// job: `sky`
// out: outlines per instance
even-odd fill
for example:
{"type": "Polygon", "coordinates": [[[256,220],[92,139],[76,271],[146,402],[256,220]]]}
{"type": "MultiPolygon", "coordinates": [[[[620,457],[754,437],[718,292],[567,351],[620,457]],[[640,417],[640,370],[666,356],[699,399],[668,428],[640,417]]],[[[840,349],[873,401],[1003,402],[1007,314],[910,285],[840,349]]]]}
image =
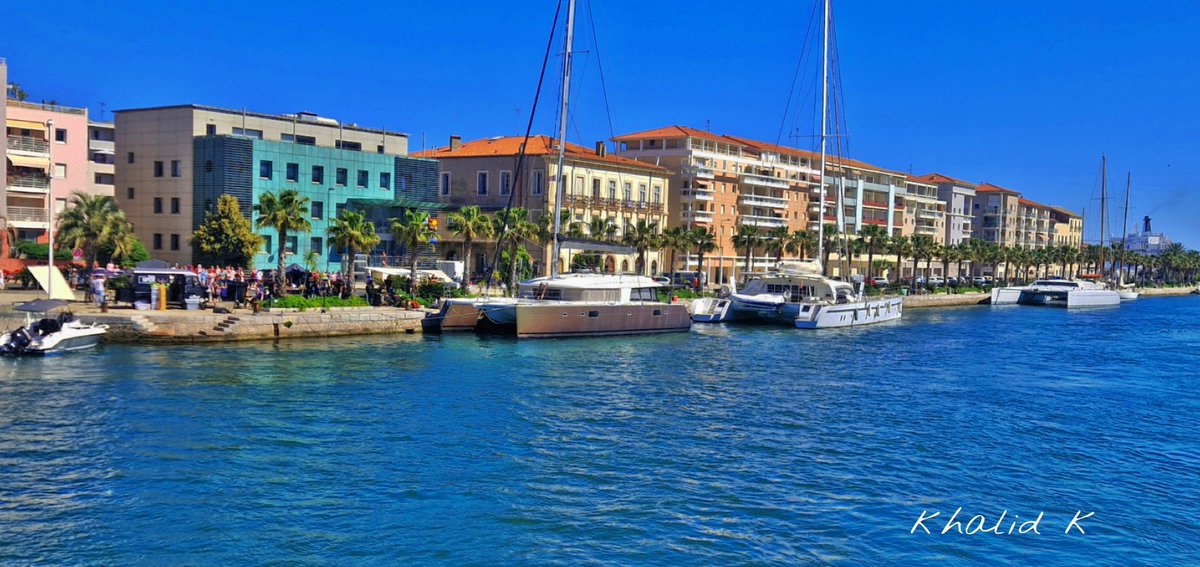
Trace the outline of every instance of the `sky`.
{"type": "MultiPolygon", "coordinates": [[[[1150,214],[1156,229],[1192,247],[1200,247],[1200,33],[1200,2],[909,0],[901,1],[843,0],[833,4],[844,138],[849,156],[888,169],[919,174],[935,172],[1021,191],[1026,198],[1084,213],[1086,241],[1099,240],[1100,155],[1108,156],[1110,216],[1121,217],[1126,173],[1132,175],[1131,226],[1150,214]]],[[[0,57],[8,59],[9,81],[20,84],[32,100],[88,107],[94,119],[118,109],[193,103],[267,113],[313,112],[349,123],[409,133],[410,151],[445,145],[451,134],[469,139],[524,134],[558,0],[478,1],[395,0],[336,3],[264,0],[253,2],[89,2],[63,0],[50,11],[28,1],[5,7],[0,34],[0,57]]],[[[617,135],[675,124],[808,149],[815,148],[818,45],[813,19],[815,0],[762,1],[579,0],[569,141],[589,146],[617,135]]],[[[545,86],[534,121],[534,133],[554,134],[561,41],[556,38],[545,86]]]]}

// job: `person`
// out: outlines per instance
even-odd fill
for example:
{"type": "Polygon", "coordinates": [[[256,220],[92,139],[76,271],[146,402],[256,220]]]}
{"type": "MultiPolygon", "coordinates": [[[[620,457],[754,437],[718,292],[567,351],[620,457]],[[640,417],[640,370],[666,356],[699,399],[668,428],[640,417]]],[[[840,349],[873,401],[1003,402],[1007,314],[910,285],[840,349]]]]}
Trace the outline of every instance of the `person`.
{"type": "Polygon", "coordinates": [[[96,305],[101,307],[106,301],[105,284],[106,280],[103,273],[95,273],[91,282],[92,286],[92,291],[96,305]]]}
{"type": "Polygon", "coordinates": [[[3,269],[0,269],[0,290],[1,290],[5,289],[6,285],[6,278],[5,273],[3,269]]]}

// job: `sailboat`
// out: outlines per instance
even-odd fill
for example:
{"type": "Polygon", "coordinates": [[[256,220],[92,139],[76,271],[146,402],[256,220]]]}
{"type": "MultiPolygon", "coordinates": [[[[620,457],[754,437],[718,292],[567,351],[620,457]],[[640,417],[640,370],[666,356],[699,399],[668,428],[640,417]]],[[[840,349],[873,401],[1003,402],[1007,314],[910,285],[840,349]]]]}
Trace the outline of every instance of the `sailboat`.
{"type": "Polygon", "coordinates": [[[564,170],[575,13],[575,0],[569,0],[566,25],[562,86],[557,145],[555,195],[553,214],[552,253],[549,276],[536,278],[518,283],[518,296],[516,302],[476,303],[476,307],[491,329],[513,332],[520,338],[624,335],[688,331],[692,323],[685,305],[665,303],[658,300],[658,291],[662,286],[649,277],[638,275],[583,273],[559,274],[559,258],[564,246],[562,231],[562,206],[566,187],[564,170]]]}
{"type": "Polygon", "coordinates": [[[1118,261],[1118,272],[1116,290],[1122,301],[1137,300],[1140,294],[1133,284],[1126,284],[1124,281],[1124,275],[1126,270],[1125,257],[1127,242],[1127,233],[1129,206],[1131,183],[1131,174],[1127,173],[1127,177],[1125,201],[1122,230],[1120,257],[1118,261]]]}

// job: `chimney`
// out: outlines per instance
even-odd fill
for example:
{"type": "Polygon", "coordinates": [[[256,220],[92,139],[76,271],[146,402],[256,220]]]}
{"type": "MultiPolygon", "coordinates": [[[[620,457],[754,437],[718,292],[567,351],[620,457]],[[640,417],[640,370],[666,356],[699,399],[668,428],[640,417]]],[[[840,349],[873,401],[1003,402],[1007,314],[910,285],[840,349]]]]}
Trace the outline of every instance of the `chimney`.
{"type": "Polygon", "coordinates": [[[607,153],[607,149],[606,145],[604,141],[597,141],[595,145],[595,152],[598,157],[606,157],[607,153]]]}
{"type": "Polygon", "coordinates": [[[1151,218],[1148,216],[1144,216],[1144,224],[1143,233],[1147,233],[1147,234],[1152,232],[1151,227],[1151,218]]]}
{"type": "Polygon", "coordinates": [[[461,146],[461,136],[457,135],[450,135],[450,141],[449,150],[454,151],[458,150],[461,146]]]}

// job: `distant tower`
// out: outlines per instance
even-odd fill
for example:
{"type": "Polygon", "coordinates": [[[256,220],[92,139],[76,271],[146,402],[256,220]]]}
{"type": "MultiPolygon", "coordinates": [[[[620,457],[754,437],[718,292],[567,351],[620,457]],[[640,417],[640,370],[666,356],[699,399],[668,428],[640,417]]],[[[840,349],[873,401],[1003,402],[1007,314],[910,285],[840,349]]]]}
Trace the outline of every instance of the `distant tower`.
{"type": "Polygon", "coordinates": [[[1151,217],[1148,216],[1144,216],[1143,225],[1143,230],[1142,232],[1147,234],[1152,232],[1151,227],[1151,217]]]}

